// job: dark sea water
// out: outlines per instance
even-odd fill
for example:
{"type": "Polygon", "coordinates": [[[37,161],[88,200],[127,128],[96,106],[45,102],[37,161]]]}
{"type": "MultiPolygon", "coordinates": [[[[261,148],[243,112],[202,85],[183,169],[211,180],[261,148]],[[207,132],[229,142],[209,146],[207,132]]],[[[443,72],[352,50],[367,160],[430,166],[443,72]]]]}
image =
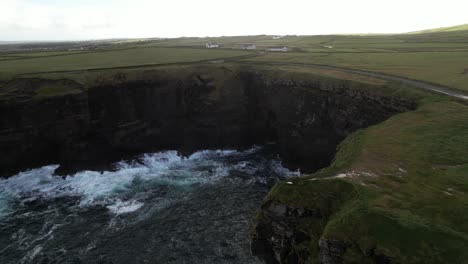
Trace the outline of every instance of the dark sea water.
{"type": "Polygon", "coordinates": [[[115,164],[116,171],[84,171],[65,177],[54,176],[54,170],[59,166],[53,165],[20,173],[10,178],[0,180],[0,263],[209,263],[259,263],[251,254],[249,234],[256,211],[270,188],[276,181],[298,174],[283,168],[272,147],[261,147],[243,151],[199,151],[188,157],[182,157],[175,151],[146,154],[135,160],[115,164]]]}

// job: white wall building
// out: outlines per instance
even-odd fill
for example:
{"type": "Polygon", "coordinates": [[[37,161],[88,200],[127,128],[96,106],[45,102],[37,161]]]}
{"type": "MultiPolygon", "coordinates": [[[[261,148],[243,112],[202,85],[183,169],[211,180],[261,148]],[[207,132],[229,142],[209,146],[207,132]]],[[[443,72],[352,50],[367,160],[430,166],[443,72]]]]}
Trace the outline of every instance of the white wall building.
{"type": "Polygon", "coordinates": [[[266,51],[279,52],[287,52],[288,50],[288,48],[286,47],[270,47],[272,48],[267,48],[266,51]]]}
{"type": "Polygon", "coordinates": [[[218,48],[221,46],[217,43],[211,42],[209,42],[205,45],[207,49],[208,48],[218,48]]]}
{"type": "Polygon", "coordinates": [[[254,44],[242,44],[241,47],[242,49],[249,50],[254,50],[256,49],[256,45],[254,44]]]}

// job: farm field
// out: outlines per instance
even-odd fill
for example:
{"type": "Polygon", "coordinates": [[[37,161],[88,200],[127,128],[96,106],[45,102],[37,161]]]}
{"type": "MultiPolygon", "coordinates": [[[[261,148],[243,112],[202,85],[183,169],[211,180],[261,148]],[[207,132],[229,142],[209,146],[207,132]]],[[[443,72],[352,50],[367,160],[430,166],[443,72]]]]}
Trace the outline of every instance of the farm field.
{"type": "Polygon", "coordinates": [[[14,76],[20,74],[43,72],[65,71],[88,70],[86,69],[124,67],[184,62],[190,62],[208,60],[245,55],[250,53],[238,50],[208,50],[180,48],[176,49],[172,48],[148,47],[142,48],[103,50],[96,52],[91,52],[75,54],[70,54],[59,56],[53,55],[38,57],[33,57],[28,59],[0,60],[0,71],[5,76],[14,76]]]}
{"type": "Polygon", "coordinates": [[[413,79],[436,83],[462,90],[468,91],[468,52],[406,52],[404,53],[330,53],[326,54],[302,53],[271,53],[253,60],[257,62],[284,62],[305,63],[329,65],[379,72],[401,76],[413,79]]]}
{"type": "Polygon", "coordinates": [[[206,38],[148,39],[105,42],[106,46],[98,46],[96,50],[71,51],[17,52],[0,53],[0,79],[7,79],[18,74],[76,71],[92,69],[102,69],[109,70],[134,66],[149,67],[160,64],[175,63],[183,64],[198,61],[211,60],[251,55],[245,58],[238,58],[238,62],[270,63],[275,62],[318,64],[350,68],[390,74],[441,85],[468,92],[468,33],[463,26],[446,29],[439,29],[417,33],[393,35],[341,35],[319,36],[282,36],[278,37],[265,35],[206,38]],[[288,46],[289,52],[263,52],[264,48],[288,46]],[[241,44],[252,43],[258,47],[255,51],[241,51],[241,44]],[[221,43],[221,49],[207,49],[203,46],[209,41],[221,43]]]}
{"type": "Polygon", "coordinates": [[[271,46],[287,46],[291,52],[279,53],[268,53],[263,56],[259,56],[253,59],[249,58],[244,60],[259,62],[284,62],[320,64],[353,68],[397,75],[413,79],[436,83],[462,90],[468,90],[468,31],[432,31],[422,34],[379,35],[319,36],[286,36],[275,40],[270,36],[229,37],[206,39],[186,39],[164,40],[144,45],[167,46],[193,46],[200,47],[208,41],[220,42],[227,48],[239,48],[242,43],[255,43],[260,50],[271,46]]]}

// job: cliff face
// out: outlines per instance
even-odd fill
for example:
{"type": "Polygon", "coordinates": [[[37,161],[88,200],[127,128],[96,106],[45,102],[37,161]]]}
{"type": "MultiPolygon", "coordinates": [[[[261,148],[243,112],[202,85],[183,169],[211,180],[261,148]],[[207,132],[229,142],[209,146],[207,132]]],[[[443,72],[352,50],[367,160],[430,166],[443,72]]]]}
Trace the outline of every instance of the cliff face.
{"type": "Polygon", "coordinates": [[[88,95],[85,91],[77,94],[33,99],[36,90],[43,85],[64,85],[75,88],[81,86],[73,82],[67,81],[50,81],[35,79],[28,80],[15,80],[0,88],[0,93],[13,88],[9,94],[13,94],[13,98],[3,98],[0,102],[0,152],[3,156],[0,160],[0,176],[17,172],[18,170],[35,167],[42,165],[60,162],[73,156],[69,147],[75,145],[90,130],[88,106],[88,95]]]}
{"type": "Polygon", "coordinates": [[[203,148],[245,147],[261,141],[252,133],[241,88],[231,89],[214,85],[212,80],[193,75],[179,79],[159,79],[102,84],[77,94],[49,97],[36,97],[33,92],[42,86],[41,81],[54,86],[54,81],[31,79],[15,81],[1,88],[6,90],[13,86],[19,90],[23,87],[30,87],[31,94],[21,91],[21,101],[18,97],[0,102],[0,152],[9,154],[0,160],[1,173],[5,175],[19,170],[52,163],[59,163],[63,173],[74,170],[105,165],[134,154],[165,149],[178,149],[184,151],[191,151],[203,148]]]}
{"type": "MultiPolygon", "coordinates": [[[[0,87],[0,94],[4,95],[0,101],[0,153],[4,154],[0,160],[0,175],[7,176],[22,170],[48,164],[61,164],[59,174],[84,169],[107,169],[110,163],[144,152],[172,149],[189,152],[201,149],[228,148],[244,148],[268,142],[275,142],[285,163],[308,173],[329,165],[334,155],[338,144],[348,135],[357,130],[380,122],[397,113],[416,108],[413,102],[384,95],[368,85],[322,78],[312,75],[300,78],[278,77],[264,72],[234,71],[210,68],[192,70],[181,75],[147,74],[145,78],[126,80],[125,76],[97,83],[94,87],[85,90],[80,84],[66,80],[25,79],[12,81],[0,87]],[[39,96],[41,91],[54,91],[56,95],[39,96]]],[[[320,240],[320,227],[315,235],[305,232],[304,223],[316,223],[317,227],[323,226],[333,212],[334,205],[329,201],[346,201],[346,187],[340,186],[330,192],[323,207],[306,207],[277,200],[267,200],[262,208],[253,237],[252,251],[268,263],[305,263],[312,254],[319,256],[322,263],[343,263],[341,256],[346,246],[341,241],[320,240]],[[328,199],[338,194],[336,198],[328,199]]],[[[319,189],[316,193],[323,195],[324,189],[319,189]]]]}
{"type": "Polygon", "coordinates": [[[104,165],[137,153],[167,149],[176,149],[188,152],[200,149],[215,148],[242,148],[273,141],[278,144],[281,155],[287,164],[305,171],[314,171],[329,164],[338,143],[349,134],[357,129],[377,123],[394,114],[414,107],[413,103],[373,94],[364,90],[349,87],[349,83],[318,80],[311,76],[309,80],[296,81],[289,79],[276,79],[261,73],[237,72],[213,72],[190,73],[180,77],[170,77],[159,75],[136,81],[121,80],[102,83],[87,90],[80,88],[79,84],[63,80],[55,81],[36,79],[16,80],[0,88],[0,92],[13,88],[22,98],[0,101],[0,151],[7,154],[0,161],[1,174],[6,175],[24,169],[52,163],[59,163],[63,172],[104,165]],[[43,85],[77,89],[82,92],[57,96],[41,97],[33,96],[43,85]]]}
{"type": "MultiPolygon", "coordinates": [[[[346,242],[335,239],[322,239],[323,230],[329,220],[330,216],[336,213],[343,204],[352,199],[354,194],[352,185],[346,182],[334,181],[323,182],[314,180],[312,188],[294,185],[298,189],[290,194],[291,200],[285,201],[267,198],[258,214],[256,226],[253,234],[251,247],[253,253],[261,258],[268,264],[291,263],[309,263],[340,264],[345,263],[342,257],[347,247],[346,242]],[[309,202],[294,196],[299,194],[308,196],[309,202]]],[[[284,191],[284,187],[275,186],[271,192],[284,191]]]]}
{"type": "Polygon", "coordinates": [[[298,167],[308,173],[324,167],[328,165],[334,156],[337,145],[348,135],[357,130],[380,122],[397,113],[406,111],[415,107],[412,102],[370,93],[369,91],[353,88],[346,82],[329,82],[322,80],[313,80],[270,79],[257,75],[248,75],[243,77],[247,96],[255,107],[256,119],[264,121],[267,131],[273,131],[282,156],[286,163],[294,167],[298,167]]]}
{"type": "MultiPolygon", "coordinates": [[[[327,165],[332,158],[338,143],[349,134],[357,129],[374,124],[394,114],[413,107],[410,102],[394,100],[388,97],[375,95],[358,89],[350,89],[345,82],[329,84],[314,80],[302,81],[271,79],[264,75],[245,72],[240,74],[224,73],[221,81],[207,74],[190,74],[178,79],[159,77],[148,80],[111,82],[102,84],[80,93],[51,97],[39,98],[25,96],[22,100],[5,100],[0,103],[0,151],[8,154],[1,161],[2,174],[49,163],[61,163],[64,171],[105,164],[133,154],[164,149],[178,149],[182,151],[192,151],[203,148],[241,148],[276,140],[282,156],[289,165],[312,171],[327,165]]],[[[27,91],[32,91],[41,84],[40,79],[15,81],[15,88],[29,87],[27,91]]],[[[48,85],[54,85],[54,81],[41,80],[48,85]]],[[[79,85],[69,82],[69,86],[79,85]]],[[[7,84],[2,89],[12,86],[7,84]]]]}

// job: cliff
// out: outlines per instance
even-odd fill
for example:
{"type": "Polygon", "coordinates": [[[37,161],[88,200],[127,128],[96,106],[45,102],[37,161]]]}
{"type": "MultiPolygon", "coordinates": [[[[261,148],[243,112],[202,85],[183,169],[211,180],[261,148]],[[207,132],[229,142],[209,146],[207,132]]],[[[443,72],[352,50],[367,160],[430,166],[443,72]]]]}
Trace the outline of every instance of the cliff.
{"type": "Polygon", "coordinates": [[[414,103],[374,92],[363,84],[357,84],[310,75],[299,78],[276,78],[269,72],[235,71],[228,69],[206,67],[202,69],[191,69],[175,75],[157,71],[146,73],[144,78],[130,79],[121,74],[108,79],[98,81],[87,89],[76,82],[65,80],[23,79],[11,81],[0,88],[3,100],[0,101],[0,152],[9,154],[0,160],[0,174],[7,175],[17,171],[52,163],[61,164],[61,173],[92,167],[101,167],[112,162],[138,153],[168,149],[175,149],[186,152],[210,148],[243,148],[267,142],[277,142],[281,155],[288,165],[310,172],[328,165],[333,157],[338,143],[355,130],[377,123],[397,113],[414,108],[414,103]]]}
{"type": "MultiPolygon", "coordinates": [[[[254,144],[275,142],[284,161],[290,168],[300,168],[302,172],[316,172],[312,178],[308,176],[277,184],[270,192],[257,216],[257,223],[252,234],[252,251],[268,263],[397,263],[410,259],[414,251],[402,249],[394,244],[403,245],[402,240],[409,239],[404,233],[415,235],[412,240],[423,257],[415,259],[414,263],[431,255],[424,252],[427,236],[455,243],[455,247],[441,253],[439,260],[458,250],[463,243],[457,237],[441,235],[435,231],[410,229],[385,214],[366,203],[390,189],[397,193],[402,186],[375,176],[380,173],[400,175],[409,170],[401,160],[386,160],[385,152],[399,145],[402,153],[411,152],[404,147],[416,138],[403,138],[394,146],[392,136],[409,130],[400,128],[426,118],[431,112],[423,109],[416,120],[401,119],[396,127],[390,127],[393,115],[417,109],[416,100],[405,90],[393,85],[364,83],[350,80],[341,80],[305,73],[298,74],[285,71],[244,69],[207,66],[180,70],[149,71],[137,76],[121,74],[95,80],[89,88],[69,80],[21,79],[11,81],[0,87],[0,153],[7,153],[0,161],[0,174],[7,176],[25,169],[53,163],[60,164],[60,173],[64,174],[83,169],[108,169],[111,163],[140,153],[170,149],[175,149],[187,153],[201,149],[230,148],[247,148],[254,144]],[[362,146],[371,141],[367,133],[381,127],[381,131],[373,137],[378,140],[369,151],[362,146]],[[364,153],[370,157],[365,166],[353,167],[364,153]],[[384,152],[373,155],[377,150],[384,152]]],[[[421,157],[411,157],[404,160],[417,160],[421,157]]],[[[424,133],[425,129],[417,128],[418,133],[424,133]]],[[[400,184],[404,180],[391,178],[400,184]]],[[[415,153],[422,153],[419,146],[415,153]]]]}
{"type": "MultiPolygon", "coordinates": [[[[276,184],[266,198],[256,218],[256,225],[252,233],[252,251],[268,263],[325,263],[329,264],[350,263],[466,263],[468,256],[466,249],[468,242],[468,217],[466,213],[468,160],[466,144],[468,140],[468,109],[466,105],[435,96],[419,94],[417,109],[394,116],[378,124],[355,132],[340,143],[332,163],[315,173],[276,184]]],[[[404,92],[414,92],[409,89],[404,92]]]]}

